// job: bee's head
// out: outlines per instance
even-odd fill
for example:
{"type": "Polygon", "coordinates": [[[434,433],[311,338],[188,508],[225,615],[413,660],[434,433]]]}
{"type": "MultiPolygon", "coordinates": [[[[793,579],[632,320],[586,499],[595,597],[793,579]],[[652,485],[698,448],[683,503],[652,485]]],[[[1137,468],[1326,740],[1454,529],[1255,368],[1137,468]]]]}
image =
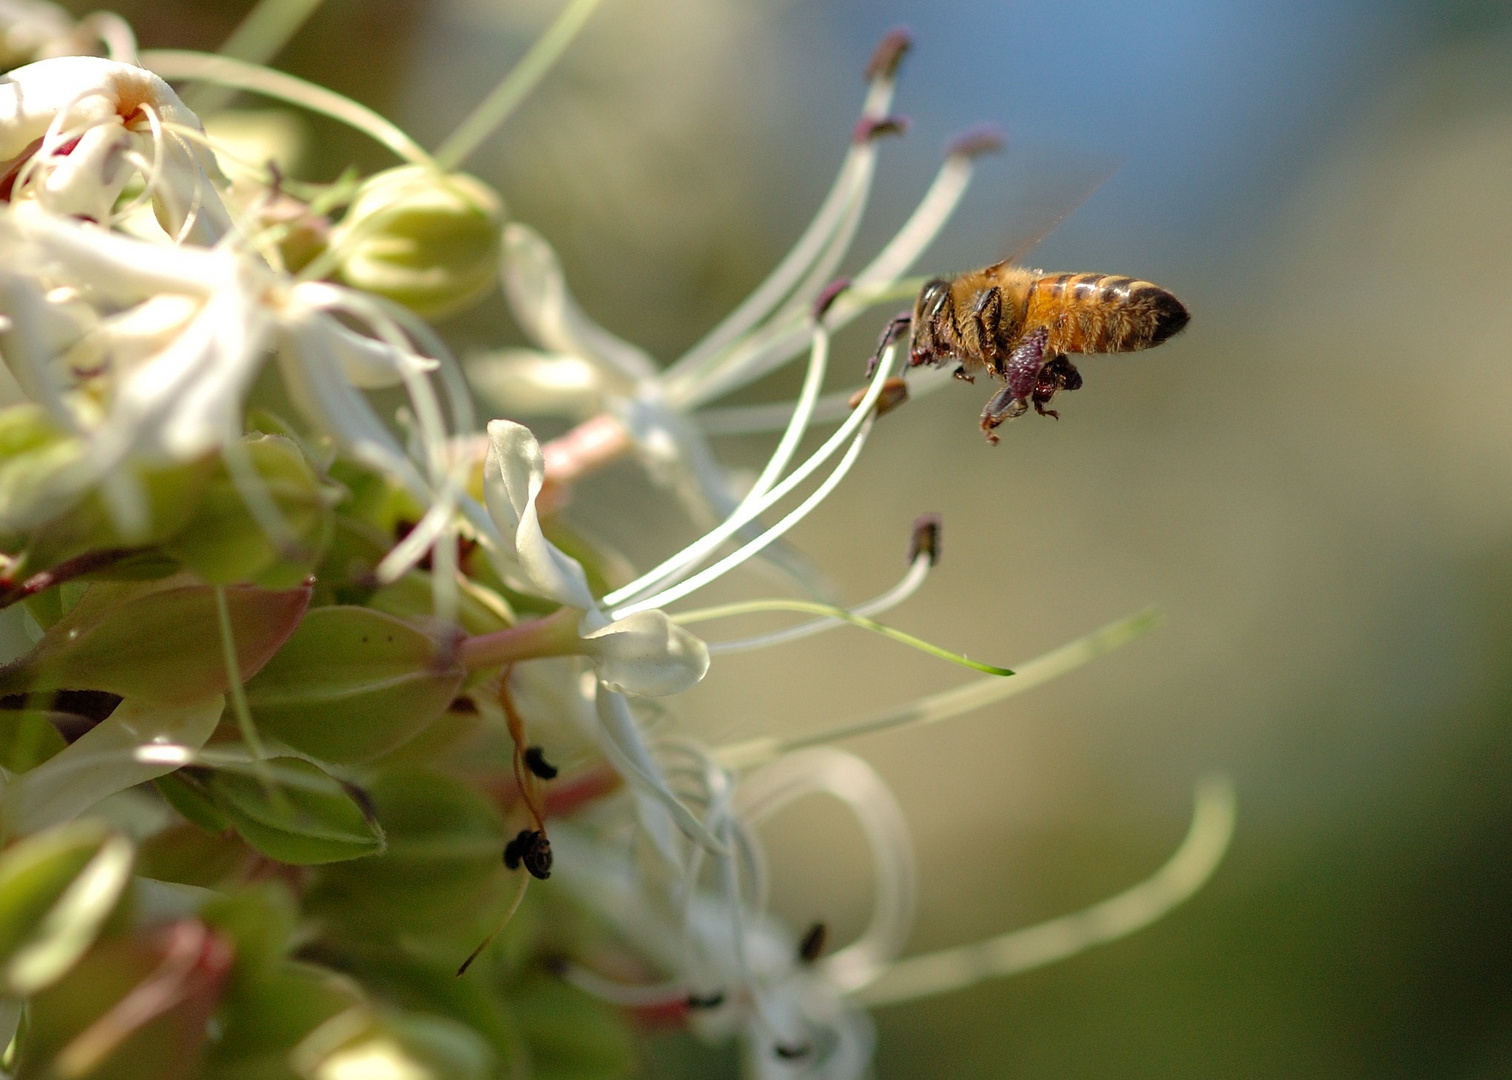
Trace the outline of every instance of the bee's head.
{"type": "Polygon", "coordinates": [[[939,363],[941,354],[941,335],[939,331],[942,321],[948,321],[952,316],[951,284],[948,280],[936,278],[930,281],[922,288],[917,299],[912,320],[912,334],[910,364],[916,366],[927,363],[939,363]]]}

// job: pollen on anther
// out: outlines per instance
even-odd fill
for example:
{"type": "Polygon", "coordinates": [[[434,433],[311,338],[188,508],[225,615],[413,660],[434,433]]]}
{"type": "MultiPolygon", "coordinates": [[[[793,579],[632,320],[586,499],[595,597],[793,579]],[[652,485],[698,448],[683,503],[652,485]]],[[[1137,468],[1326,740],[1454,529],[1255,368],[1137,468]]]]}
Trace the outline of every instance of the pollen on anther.
{"type": "Polygon", "coordinates": [[[911,565],[921,554],[927,556],[931,567],[937,565],[941,554],[941,539],[943,520],[940,514],[930,513],[921,515],[915,520],[910,540],[908,561],[911,565]]]}
{"type": "Polygon", "coordinates": [[[951,156],[962,156],[971,158],[988,153],[994,153],[1003,149],[1006,139],[1001,129],[991,124],[984,124],[970,129],[954,138],[949,145],[947,153],[951,156]]]}

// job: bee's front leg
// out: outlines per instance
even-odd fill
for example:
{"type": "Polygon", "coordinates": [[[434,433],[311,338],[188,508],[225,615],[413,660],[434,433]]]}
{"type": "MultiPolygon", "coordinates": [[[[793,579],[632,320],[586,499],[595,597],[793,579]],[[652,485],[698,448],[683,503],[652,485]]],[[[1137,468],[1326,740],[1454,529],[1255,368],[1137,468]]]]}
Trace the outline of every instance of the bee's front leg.
{"type": "Polygon", "coordinates": [[[984,291],[978,298],[973,310],[972,316],[981,358],[992,372],[1001,376],[1004,370],[1001,365],[1002,346],[998,333],[1002,312],[1002,290],[996,286],[984,291]]]}
{"type": "Polygon", "coordinates": [[[876,350],[870,359],[866,370],[865,379],[870,380],[874,374],[883,352],[895,341],[899,339],[912,325],[912,317],[910,313],[903,313],[891,320],[883,332],[876,350]]]}

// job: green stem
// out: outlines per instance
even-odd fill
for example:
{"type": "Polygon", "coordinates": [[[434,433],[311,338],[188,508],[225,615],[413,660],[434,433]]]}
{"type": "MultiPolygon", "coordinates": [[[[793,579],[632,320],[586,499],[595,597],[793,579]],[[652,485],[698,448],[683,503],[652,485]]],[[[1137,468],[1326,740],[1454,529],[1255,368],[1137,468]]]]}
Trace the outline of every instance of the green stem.
{"type": "Polygon", "coordinates": [[[671,616],[672,621],[681,625],[763,612],[784,611],[822,616],[836,619],[964,667],[996,676],[1010,676],[1016,674],[1012,670],[972,660],[886,625],[835,606],[809,601],[780,599],[744,602],[703,609],[671,616]]]}
{"type": "Polygon", "coordinates": [[[232,707],[242,739],[253,758],[253,767],[261,784],[275,805],[281,805],[282,793],[275,784],[266,764],[267,754],[250,711],[244,688],[224,586],[216,584],[214,591],[219,629],[232,707]]]}
{"type": "Polygon", "coordinates": [[[435,152],[435,159],[442,170],[451,171],[458,167],[508,118],[551,68],[589,19],[601,0],[574,0],[532,46],[521,60],[473,110],[435,152]]]}

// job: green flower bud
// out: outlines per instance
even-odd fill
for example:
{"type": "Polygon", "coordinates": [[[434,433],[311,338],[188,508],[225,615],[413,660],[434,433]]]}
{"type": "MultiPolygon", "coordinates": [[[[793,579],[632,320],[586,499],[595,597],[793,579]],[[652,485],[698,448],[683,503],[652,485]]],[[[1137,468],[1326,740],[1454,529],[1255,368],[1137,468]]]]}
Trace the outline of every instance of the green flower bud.
{"type": "Polygon", "coordinates": [[[112,834],[99,821],[82,821],[56,827],[23,840],[0,856],[0,969],[6,994],[30,995],[44,988],[67,972],[91,944],[129,879],[134,847],[127,838],[112,834]]]}
{"type": "MultiPolygon", "coordinates": [[[[151,703],[176,704],[192,702],[226,691],[229,685],[214,587],[180,586],[158,582],[147,585],[104,583],[91,585],[72,609],[50,629],[29,653],[0,669],[0,694],[66,689],[101,690],[151,703]]],[[[224,589],[230,625],[243,680],[260,669],[294,630],[309,600],[308,587],[273,592],[238,585],[224,589]]]]}
{"type": "Polygon", "coordinates": [[[353,859],[383,851],[384,835],[381,827],[347,787],[311,763],[299,758],[284,757],[266,760],[245,772],[217,771],[206,780],[206,787],[217,806],[231,821],[238,833],[255,849],[274,860],[295,865],[309,865],[353,859]]]}
{"type": "Polygon", "coordinates": [[[337,277],[349,285],[393,299],[426,317],[435,317],[470,305],[493,287],[498,270],[504,210],[500,197],[479,179],[460,173],[441,174],[424,166],[401,166],[375,174],[361,185],[343,220],[331,231],[331,250],[337,260],[337,277]]]}
{"type": "Polygon", "coordinates": [[[339,763],[367,761],[403,744],[437,719],[453,699],[466,673],[462,667],[438,651],[437,643],[428,635],[391,616],[367,608],[338,606],[313,609],[274,658],[247,685],[247,697],[260,731],[320,760],[339,763]]]}
{"type": "Polygon", "coordinates": [[[351,980],[308,964],[284,961],[265,977],[249,980],[250,985],[242,985],[239,966],[233,977],[230,995],[218,1015],[224,1031],[219,1041],[212,1045],[201,1077],[270,1078],[292,1078],[287,1062],[291,1051],[311,1032],[334,1017],[364,1008],[361,994],[351,980]]]}

